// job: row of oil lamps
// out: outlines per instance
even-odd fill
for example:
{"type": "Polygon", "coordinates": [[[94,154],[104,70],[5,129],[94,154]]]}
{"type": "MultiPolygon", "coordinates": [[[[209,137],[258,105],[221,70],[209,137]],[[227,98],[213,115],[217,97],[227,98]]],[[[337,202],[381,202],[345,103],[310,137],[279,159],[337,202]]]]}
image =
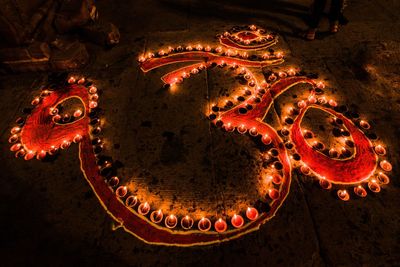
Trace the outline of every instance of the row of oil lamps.
{"type": "MultiPolygon", "coordinates": [[[[143,202],[139,203],[138,197],[131,195],[128,196],[128,190],[126,186],[120,186],[114,191],[119,198],[125,198],[125,205],[133,210],[136,206],[137,213],[150,219],[150,221],[156,224],[160,224],[164,219],[164,225],[168,228],[172,229],[178,226],[179,220],[177,216],[173,214],[168,215],[164,215],[161,209],[152,211],[149,202],[143,202]]],[[[211,230],[212,224],[211,220],[203,216],[197,223],[197,229],[204,232],[211,230]]],[[[193,218],[187,215],[180,219],[180,225],[182,229],[189,230],[193,228],[195,222],[193,218]]],[[[229,228],[226,220],[219,218],[214,223],[214,230],[218,232],[224,232],[229,228]]],[[[235,228],[241,228],[245,222],[244,218],[238,214],[234,214],[230,219],[231,225],[235,228]]],[[[251,221],[255,221],[259,217],[259,213],[257,209],[253,207],[248,207],[245,213],[246,218],[251,221]]],[[[270,195],[276,198],[280,194],[273,191],[270,195]]],[[[114,180],[119,178],[112,177],[114,180]]]]}
{"type": "MultiPolygon", "coordinates": [[[[174,47],[170,46],[167,48],[159,50],[157,53],[149,52],[140,56],[138,60],[141,64],[142,63],[153,58],[166,56],[177,53],[188,52],[204,52],[217,53],[221,55],[221,56],[236,57],[243,59],[248,59],[250,55],[246,52],[240,52],[237,50],[230,48],[226,49],[221,46],[218,46],[214,48],[208,45],[203,45],[199,43],[199,44],[193,46],[191,45],[174,47]]],[[[276,51],[278,52],[265,53],[259,58],[264,60],[269,59],[281,59],[285,56],[282,51],[276,51]]]]}

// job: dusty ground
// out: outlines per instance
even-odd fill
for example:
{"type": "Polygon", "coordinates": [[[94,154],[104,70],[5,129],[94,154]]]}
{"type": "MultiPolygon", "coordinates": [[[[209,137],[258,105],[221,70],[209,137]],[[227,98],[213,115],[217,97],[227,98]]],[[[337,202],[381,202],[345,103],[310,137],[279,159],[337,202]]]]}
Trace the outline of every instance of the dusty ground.
{"type": "Polygon", "coordinates": [[[10,127],[46,78],[47,73],[7,74],[0,76],[1,146],[0,160],[2,164],[0,253],[5,265],[73,265],[192,266],[239,265],[292,266],[393,266],[400,264],[400,189],[399,172],[400,98],[399,67],[400,57],[399,2],[394,0],[351,1],[345,13],[351,22],[333,37],[323,33],[315,42],[307,42],[297,37],[296,32],[305,28],[303,19],[307,14],[309,1],[266,1],[250,4],[245,1],[197,1],[149,0],[145,1],[97,1],[101,16],[119,26],[122,35],[120,45],[109,50],[90,45],[91,63],[80,72],[95,79],[103,91],[101,103],[107,120],[105,135],[111,145],[106,151],[122,162],[121,172],[126,177],[138,176],[142,173],[152,172],[139,181],[143,186],[157,191],[161,199],[173,200],[173,210],[194,202],[198,208],[211,210],[233,205],[239,199],[245,202],[255,194],[252,180],[257,173],[257,159],[255,145],[244,137],[234,138],[217,130],[211,130],[203,114],[208,98],[215,98],[227,81],[221,78],[217,72],[210,71],[207,84],[205,77],[200,75],[185,83],[175,95],[161,91],[160,70],[144,75],[136,64],[137,55],[146,50],[154,50],[169,44],[193,42],[215,42],[214,35],[236,25],[256,24],[277,31],[281,37],[277,46],[288,52],[287,65],[295,64],[308,72],[317,73],[331,84],[338,100],[348,105],[370,121],[376,133],[388,147],[389,160],[393,163],[391,182],[381,193],[343,203],[332,194],[322,190],[309,178],[294,174],[289,196],[275,217],[258,231],[234,241],[215,246],[196,248],[159,247],[147,245],[121,230],[112,231],[112,220],[104,211],[81,174],[77,154],[77,146],[73,146],[51,163],[17,160],[8,150],[7,138],[10,127]],[[212,162],[204,162],[205,157],[212,162]]]}

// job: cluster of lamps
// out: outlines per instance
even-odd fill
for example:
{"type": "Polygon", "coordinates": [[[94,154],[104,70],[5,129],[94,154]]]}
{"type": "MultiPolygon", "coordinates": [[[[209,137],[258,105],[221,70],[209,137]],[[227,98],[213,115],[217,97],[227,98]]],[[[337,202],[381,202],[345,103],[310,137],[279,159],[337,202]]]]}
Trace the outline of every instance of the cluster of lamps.
{"type": "MultiPolygon", "coordinates": [[[[77,143],[81,142],[83,138],[82,133],[72,133],[64,139],[61,143],[52,145],[48,150],[41,149],[36,151],[27,147],[28,146],[21,141],[21,133],[26,119],[20,118],[19,117],[16,121],[18,125],[13,127],[10,131],[11,135],[8,141],[12,144],[9,151],[15,152],[15,157],[22,157],[26,160],[30,160],[34,158],[41,160],[45,159],[47,155],[53,156],[61,149],[67,149],[72,143],[77,143]]],[[[72,115],[66,114],[62,117],[59,113],[59,109],[55,106],[48,109],[48,115],[56,125],[57,124],[72,123],[72,122],[85,116],[85,112],[80,109],[75,110],[72,115]]],[[[97,107],[98,98],[97,89],[93,84],[87,88],[90,96],[89,108],[92,109],[97,107]]],[[[39,96],[35,97],[31,102],[34,108],[41,108],[40,105],[44,99],[53,93],[52,90],[44,89],[39,96]]],[[[71,85],[75,83],[84,87],[86,81],[84,77],[77,78],[71,75],[68,79],[68,83],[71,85]]]]}

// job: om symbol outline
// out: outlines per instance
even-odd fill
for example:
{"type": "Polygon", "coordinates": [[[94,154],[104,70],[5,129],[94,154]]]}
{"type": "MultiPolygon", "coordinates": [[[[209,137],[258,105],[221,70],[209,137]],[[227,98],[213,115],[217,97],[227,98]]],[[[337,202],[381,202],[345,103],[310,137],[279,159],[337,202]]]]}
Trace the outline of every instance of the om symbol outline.
{"type": "Polygon", "coordinates": [[[102,123],[98,110],[99,92],[97,87],[83,77],[71,76],[63,87],[44,90],[30,103],[35,107],[27,118],[17,118],[17,125],[11,129],[10,149],[16,156],[29,160],[35,158],[42,160],[55,155],[61,149],[66,149],[73,143],[79,143],[79,155],[82,172],[104,208],[121,228],[149,244],[183,246],[207,245],[230,240],[256,230],[275,215],[289,193],[293,169],[299,169],[303,174],[315,177],[322,188],[328,190],[335,189],[340,200],[347,201],[354,194],[347,189],[352,188],[355,196],[364,197],[370,192],[377,193],[389,182],[388,172],[392,169],[391,164],[382,158],[387,154],[384,145],[376,140],[370,140],[365,133],[371,126],[367,121],[356,118],[348,118],[335,100],[323,95],[325,87],[323,83],[303,75],[299,70],[291,68],[269,73],[265,80],[258,79],[250,69],[278,65],[284,62],[283,53],[269,49],[278,42],[277,35],[254,25],[236,27],[218,36],[220,46],[214,47],[201,45],[169,47],[154,54],[150,52],[138,58],[143,73],[170,64],[184,62],[190,64],[166,74],[161,78],[167,88],[173,88],[191,76],[212,67],[228,68],[247,83],[243,94],[212,106],[210,113],[206,115],[216,126],[227,132],[238,132],[259,140],[265,146],[270,160],[266,169],[267,193],[252,206],[231,216],[222,215],[218,218],[193,218],[189,215],[180,217],[173,214],[165,214],[142,198],[132,193],[126,185],[120,184],[120,180],[113,170],[113,161],[101,157],[103,145],[101,134],[102,123]],[[317,109],[330,115],[332,124],[340,128],[345,141],[341,151],[325,149],[323,143],[306,141],[314,134],[301,128],[302,119],[310,109],[317,109]],[[287,115],[282,126],[277,130],[263,120],[277,97],[299,84],[305,84],[310,88],[308,97],[299,101],[286,111],[287,115]],[[77,111],[72,115],[60,115],[57,107],[70,98],[79,99],[84,109],[77,111]],[[250,55],[248,53],[268,49],[267,53],[250,55]],[[350,153],[346,146],[355,151],[350,153]]]}

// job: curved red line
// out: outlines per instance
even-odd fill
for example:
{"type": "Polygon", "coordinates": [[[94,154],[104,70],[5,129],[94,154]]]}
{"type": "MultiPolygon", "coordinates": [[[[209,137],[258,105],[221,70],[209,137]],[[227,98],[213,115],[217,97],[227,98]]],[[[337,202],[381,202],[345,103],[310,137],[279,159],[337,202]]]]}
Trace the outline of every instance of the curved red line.
{"type": "Polygon", "coordinates": [[[145,61],[140,64],[142,71],[147,72],[153,69],[170,64],[182,62],[194,62],[198,61],[203,62],[214,62],[218,63],[224,60],[227,64],[231,64],[235,63],[243,67],[262,67],[270,65],[279,64],[283,62],[283,59],[276,59],[261,61],[253,61],[226,56],[222,56],[214,54],[210,52],[196,51],[190,52],[185,52],[173,54],[158,58],[152,58],[145,61]]]}
{"type": "Polygon", "coordinates": [[[376,168],[377,157],[373,150],[372,144],[362,131],[357,128],[350,120],[341,114],[334,111],[328,108],[322,107],[317,107],[343,120],[344,125],[350,133],[353,139],[355,146],[355,154],[352,158],[343,160],[332,159],[325,155],[316,151],[307,143],[302,134],[301,125],[302,118],[310,106],[303,109],[295,120],[291,131],[291,137],[292,141],[295,145],[297,152],[302,156],[302,161],[316,173],[333,183],[347,183],[351,184],[360,182],[366,180],[372,175],[376,168]]]}

